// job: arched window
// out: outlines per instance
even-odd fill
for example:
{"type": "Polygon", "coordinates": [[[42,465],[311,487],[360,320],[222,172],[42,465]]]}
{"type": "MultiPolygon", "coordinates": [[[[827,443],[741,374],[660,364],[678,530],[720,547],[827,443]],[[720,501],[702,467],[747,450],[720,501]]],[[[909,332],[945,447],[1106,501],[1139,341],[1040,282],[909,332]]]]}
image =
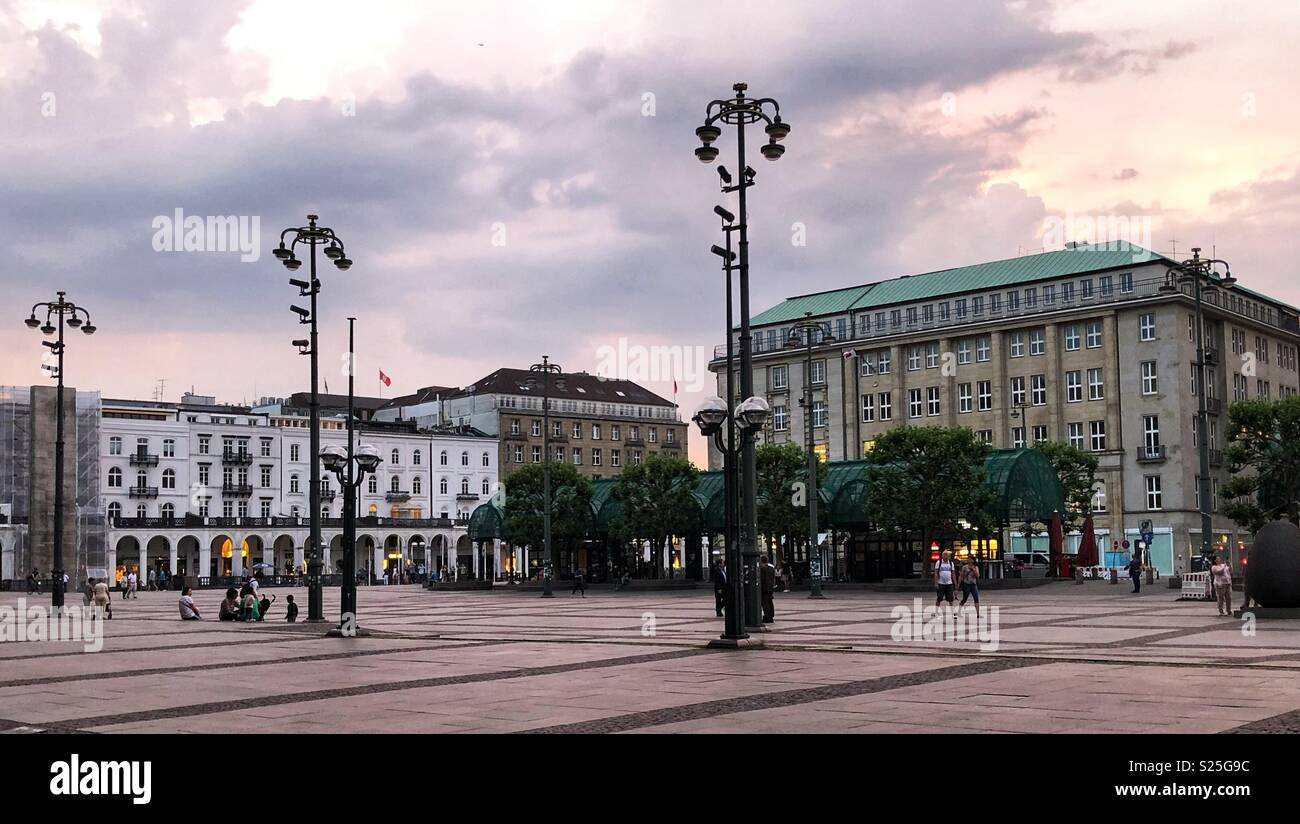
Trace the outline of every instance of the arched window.
{"type": "Polygon", "coordinates": [[[373,475],[368,478],[368,494],[377,494],[378,486],[376,476],[373,475]]]}
{"type": "Polygon", "coordinates": [[[421,465],[422,461],[422,454],[421,450],[417,449],[413,451],[412,461],[413,465],[417,466],[421,465]]]}
{"type": "Polygon", "coordinates": [[[121,505],[116,502],[108,504],[108,516],[111,522],[121,518],[121,505]]]}
{"type": "Polygon", "coordinates": [[[374,517],[377,513],[377,507],[375,504],[371,504],[368,509],[368,515],[374,517]]]}
{"type": "Polygon", "coordinates": [[[448,480],[445,476],[440,479],[439,490],[440,494],[444,495],[448,494],[448,480]]]}
{"type": "Polygon", "coordinates": [[[485,451],[482,454],[482,467],[490,467],[490,459],[489,452],[485,451]]]}
{"type": "Polygon", "coordinates": [[[463,451],[461,457],[461,466],[469,466],[469,456],[467,451],[463,451]]]}
{"type": "Polygon", "coordinates": [[[144,504],[139,504],[137,507],[137,518],[142,519],[147,518],[147,506],[144,504]]]}
{"type": "Polygon", "coordinates": [[[390,492],[396,493],[400,491],[400,480],[398,476],[393,476],[390,480],[390,492]]]}
{"type": "Polygon", "coordinates": [[[291,517],[297,518],[300,514],[300,507],[297,505],[293,505],[291,508],[291,517]]]}
{"type": "Polygon", "coordinates": [[[391,451],[390,465],[400,465],[400,453],[398,449],[394,448],[391,451]]]}
{"type": "Polygon", "coordinates": [[[289,493],[300,493],[300,483],[299,476],[295,475],[290,475],[289,484],[289,493]]]}
{"type": "Polygon", "coordinates": [[[486,478],[482,480],[481,489],[482,495],[486,496],[490,496],[490,481],[486,478]]]}
{"type": "Polygon", "coordinates": [[[321,519],[328,519],[330,516],[330,510],[328,505],[323,505],[321,511],[321,519]]]}
{"type": "Polygon", "coordinates": [[[111,488],[121,488],[123,484],[123,474],[120,468],[114,467],[109,470],[108,477],[108,486],[111,488]]]}
{"type": "Polygon", "coordinates": [[[412,485],[412,493],[418,495],[422,493],[422,485],[421,478],[417,476],[413,478],[412,485]]]}
{"type": "Polygon", "coordinates": [[[467,478],[462,478],[461,481],[460,490],[461,494],[470,494],[469,479],[467,478]]]}
{"type": "Polygon", "coordinates": [[[174,505],[170,503],[167,503],[162,505],[160,512],[161,517],[166,520],[170,520],[174,519],[175,511],[174,505]]]}
{"type": "Polygon", "coordinates": [[[447,453],[444,449],[440,454],[440,465],[446,466],[448,463],[448,457],[447,453]]]}
{"type": "Polygon", "coordinates": [[[171,469],[165,469],[162,474],[162,489],[175,489],[176,483],[176,478],[175,471],[171,469]]]}

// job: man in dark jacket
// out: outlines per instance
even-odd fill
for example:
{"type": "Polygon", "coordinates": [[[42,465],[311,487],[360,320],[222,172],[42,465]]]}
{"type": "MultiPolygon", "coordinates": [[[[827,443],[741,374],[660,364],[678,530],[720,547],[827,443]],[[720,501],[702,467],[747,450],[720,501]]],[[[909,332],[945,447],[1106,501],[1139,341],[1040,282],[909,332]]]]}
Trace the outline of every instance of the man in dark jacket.
{"type": "Polygon", "coordinates": [[[759,569],[761,586],[762,608],[763,615],[762,619],[763,623],[774,623],[774,604],[773,595],[775,590],[776,574],[775,568],[769,561],[769,557],[765,554],[760,557],[760,565],[759,569]]]}
{"type": "Polygon", "coordinates": [[[1133,588],[1132,593],[1140,593],[1141,577],[1143,566],[1140,557],[1135,556],[1128,566],[1128,570],[1133,583],[1133,588]]]}
{"type": "Polygon", "coordinates": [[[722,617],[724,613],[724,596],[726,585],[726,573],[724,564],[721,558],[717,560],[713,572],[713,584],[715,599],[715,608],[717,617],[722,617]]]}

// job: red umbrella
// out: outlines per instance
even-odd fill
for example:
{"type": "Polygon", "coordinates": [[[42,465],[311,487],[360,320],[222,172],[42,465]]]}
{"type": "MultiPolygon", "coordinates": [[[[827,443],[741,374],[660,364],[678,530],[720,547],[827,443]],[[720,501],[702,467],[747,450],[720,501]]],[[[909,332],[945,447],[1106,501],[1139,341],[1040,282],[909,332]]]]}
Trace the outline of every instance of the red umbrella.
{"type": "Polygon", "coordinates": [[[1054,511],[1049,530],[1049,558],[1056,575],[1063,577],[1067,574],[1065,570],[1065,561],[1063,553],[1063,528],[1059,512],[1054,511]]]}
{"type": "Polygon", "coordinates": [[[1088,515],[1084,523],[1083,532],[1078,554],[1078,565],[1083,566],[1095,566],[1099,564],[1097,544],[1092,516],[1088,515]]]}

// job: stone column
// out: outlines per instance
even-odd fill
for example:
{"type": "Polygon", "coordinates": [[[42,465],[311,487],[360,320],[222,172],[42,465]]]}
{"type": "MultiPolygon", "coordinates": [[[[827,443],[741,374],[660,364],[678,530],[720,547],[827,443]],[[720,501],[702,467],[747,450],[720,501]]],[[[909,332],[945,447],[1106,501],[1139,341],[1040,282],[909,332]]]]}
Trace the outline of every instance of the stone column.
{"type": "Polygon", "coordinates": [[[236,535],[232,535],[231,539],[232,543],[232,575],[239,578],[243,573],[243,566],[242,547],[243,539],[236,535]]]}
{"type": "MultiPolygon", "coordinates": [[[[192,574],[205,577],[210,575],[211,567],[211,544],[210,539],[199,544],[199,560],[198,564],[199,568],[193,571],[192,574]]],[[[115,565],[115,557],[110,562],[110,576],[115,565]]]]}
{"type": "Polygon", "coordinates": [[[169,576],[175,574],[178,569],[178,549],[177,540],[169,540],[168,572],[169,576]]]}

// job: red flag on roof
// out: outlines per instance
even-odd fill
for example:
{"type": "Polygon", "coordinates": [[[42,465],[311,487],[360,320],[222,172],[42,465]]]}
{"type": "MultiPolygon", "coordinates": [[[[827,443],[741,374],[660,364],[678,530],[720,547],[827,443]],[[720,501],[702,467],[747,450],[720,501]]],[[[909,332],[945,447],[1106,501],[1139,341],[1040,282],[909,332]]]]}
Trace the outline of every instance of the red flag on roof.
{"type": "Polygon", "coordinates": [[[391,378],[384,373],[382,369],[379,372],[379,380],[386,386],[391,386],[391,378]]]}

